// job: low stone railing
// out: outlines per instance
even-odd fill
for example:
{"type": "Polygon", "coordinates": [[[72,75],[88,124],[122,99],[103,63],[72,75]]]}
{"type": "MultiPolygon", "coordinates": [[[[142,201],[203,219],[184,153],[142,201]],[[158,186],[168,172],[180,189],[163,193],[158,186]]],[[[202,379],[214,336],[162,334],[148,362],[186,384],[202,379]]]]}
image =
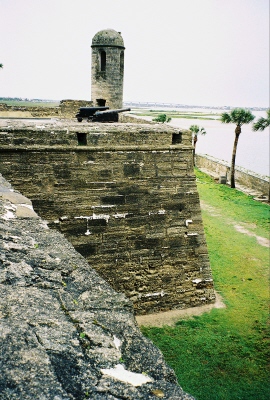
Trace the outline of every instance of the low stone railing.
{"type": "MultiPolygon", "coordinates": [[[[263,196],[267,197],[269,193],[269,177],[255,173],[255,172],[236,166],[235,173],[235,178],[237,185],[240,185],[246,188],[259,193],[263,196]]],[[[230,180],[230,164],[223,160],[217,159],[208,155],[196,154],[196,166],[215,178],[226,177],[226,181],[229,182],[230,180]]]]}

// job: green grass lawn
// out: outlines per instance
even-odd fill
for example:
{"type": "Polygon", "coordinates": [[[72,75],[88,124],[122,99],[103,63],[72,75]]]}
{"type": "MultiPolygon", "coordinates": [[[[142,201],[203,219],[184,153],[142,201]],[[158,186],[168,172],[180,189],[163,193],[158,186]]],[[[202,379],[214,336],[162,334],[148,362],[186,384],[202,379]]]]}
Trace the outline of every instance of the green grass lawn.
{"type": "Polygon", "coordinates": [[[266,400],[270,399],[269,370],[269,341],[268,310],[269,288],[268,284],[269,262],[269,248],[265,246],[265,238],[269,238],[269,205],[256,202],[249,196],[223,185],[218,184],[200,171],[196,171],[198,190],[203,206],[202,212],[212,271],[216,289],[222,296],[227,308],[215,309],[200,316],[181,320],[173,327],[153,328],[142,327],[143,333],[153,341],[162,351],[168,363],[175,370],[181,387],[199,400],[266,400]]]}

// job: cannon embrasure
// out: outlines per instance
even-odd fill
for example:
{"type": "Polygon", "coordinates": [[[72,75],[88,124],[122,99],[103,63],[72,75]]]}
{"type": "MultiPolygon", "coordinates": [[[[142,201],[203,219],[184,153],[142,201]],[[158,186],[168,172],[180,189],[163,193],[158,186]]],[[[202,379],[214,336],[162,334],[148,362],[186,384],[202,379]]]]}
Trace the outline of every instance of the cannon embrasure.
{"type": "Polygon", "coordinates": [[[93,116],[92,121],[95,122],[118,122],[119,118],[119,113],[127,111],[131,111],[131,109],[129,108],[121,108],[123,109],[119,109],[100,111],[96,111],[96,112],[93,116]]]}
{"type": "Polygon", "coordinates": [[[108,108],[110,107],[101,106],[99,107],[81,107],[76,115],[78,122],[82,122],[83,119],[85,119],[88,121],[92,121],[93,117],[93,115],[98,111],[102,111],[110,109],[108,108]]]}

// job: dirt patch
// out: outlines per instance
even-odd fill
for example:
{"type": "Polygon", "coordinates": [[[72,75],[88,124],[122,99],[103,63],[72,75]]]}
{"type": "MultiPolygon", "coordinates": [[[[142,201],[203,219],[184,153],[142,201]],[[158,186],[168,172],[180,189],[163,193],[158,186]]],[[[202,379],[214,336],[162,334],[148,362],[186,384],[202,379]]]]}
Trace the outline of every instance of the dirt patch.
{"type": "MultiPolygon", "coordinates": [[[[227,219],[228,226],[229,225],[233,225],[233,226],[238,232],[242,233],[251,237],[255,237],[257,241],[258,244],[265,247],[270,247],[270,240],[266,238],[257,235],[253,232],[248,229],[244,226],[236,223],[237,222],[231,219],[227,219]]],[[[201,207],[203,210],[208,212],[212,216],[217,217],[221,217],[222,215],[216,207],[211,206],[203,201],[200,202],[201,207]]],[[[252,229],[252,228],[256,228],[256,224],[254,224],[247,225],[252,229]]]]}
{"type": "Polygon", "coordinates": [[[270,247],[270,240],[266,238],[262,237],[261,237],[250,231],[241,225],[235,224],[234,227],[238,232],[245,234],[251,237],[255,237],[257,241],[261,246],[270,247]]]}
{"type": "Polygon", "coordinates": [[[144,315],[140,316],[136,316],[136,320],[139,326],[148,326],[161,327],[165,325],[172,326],[178,321],[185,318],[189,318],[194,316],[198,316],[206,312],[210,312],[214,308],[224,308],[227,306],[223,302],[222,297],[215,291],[216,299],[215,303],[203,306],[197,307],[193,307],[186,309],[176,310],[172,310],[165,312],[153,314],[144,315]]]}
{"type": "Polygon", "coordinates": [[[208,204],[201,200],[200,199],[200,204],[202,209],[210,213],[210,215],[217,217],[217,216],[221,216],[221,214],[215,207],[211,206],[208,204]]]}

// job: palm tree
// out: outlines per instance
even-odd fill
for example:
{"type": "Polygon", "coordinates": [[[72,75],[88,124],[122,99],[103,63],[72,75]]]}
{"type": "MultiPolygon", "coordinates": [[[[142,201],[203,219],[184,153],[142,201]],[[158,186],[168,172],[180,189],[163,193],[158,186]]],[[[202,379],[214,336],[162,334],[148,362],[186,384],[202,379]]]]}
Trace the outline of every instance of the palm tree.
{"type": "Polygon", "coordinates": [[[197,126],[199,125],[191,125],[189,128],[189,129],[192,133],[193,139],[193,144],[194,148],[193,153],[193,161],[195,166],[195,158],[196,144],[198,139],[198,135],[201,134],[201,135],[205,135],[206,133],[205,129],[202,127],[197,126]]]}
{"type": "Polygon", "coordinates": [[[261,130],[262,131],[270,125],[270,110],[269,108],[266,112],[267,114],[267,118],[265,118],[261,117],[257,122],[253,124],[253,128],[251,128],[255,131],[261,130]]]}
{"type": "Polygon", "coordinates": [[[226,113],[226,112],[221,115],[221,122],[224,123],[232,123],[236,124],[235,132],[235,136],[232,155],[231,168],[231,188],[235,188],[235,167],[236,153],[238,141],[241,131],[241,127],[243,124],[247,124],[254,120],[255,116],[248,110],[247,110],[240,108],[235,108],[237,109],[233,109],[230,113],[226,113]]]}
{"type": "MultiPolygon", "coordinates": [[[[270,124],[270,110],[269,108],[266,112],[267,114],[267,118],[262,118],[264,117],[259,118],[257,122],[253,124],[253,131],[258,131],[258,130],[262,131],[267,128],[270,124]]],[[[268,201],[269,203],[270,201],[270,186],[269,184],[268,201]]]]}

